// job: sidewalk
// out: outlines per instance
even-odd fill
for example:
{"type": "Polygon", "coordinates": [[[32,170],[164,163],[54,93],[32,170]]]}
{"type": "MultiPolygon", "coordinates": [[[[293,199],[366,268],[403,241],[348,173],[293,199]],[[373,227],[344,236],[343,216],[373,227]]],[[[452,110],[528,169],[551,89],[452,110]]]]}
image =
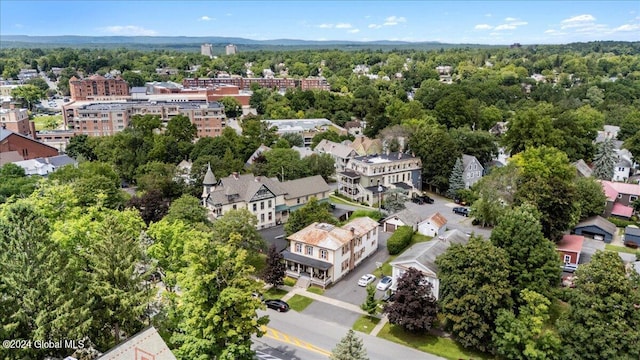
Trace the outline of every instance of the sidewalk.
{"type": "MultiPolygon", "coordinates": [[[[354,312],[358,313],[362,315],[366,315],[368,314],[358,306],[345,302],[321,295],[316,294],[308,291],[306,289],[289,287],[290,286],[282,286],[281,288],[290,291],[282,297],[282,301],[287,301],[297,294],[303,296],[338,307],[354,312]]],[[[381,320],[374,328],[369,335],[375,336],[379,333],[384,326],[389,322],[386,316],[382,316],[381,320]]]]}

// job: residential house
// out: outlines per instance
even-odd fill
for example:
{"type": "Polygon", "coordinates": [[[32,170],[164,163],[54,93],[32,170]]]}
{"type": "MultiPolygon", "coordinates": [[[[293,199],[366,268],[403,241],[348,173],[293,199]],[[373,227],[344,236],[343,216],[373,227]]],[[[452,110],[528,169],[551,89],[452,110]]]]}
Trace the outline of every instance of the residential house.
{"type": "Polygon", "coordinates": [[[336,282],[356,268],[361,262],[375,252],[378,247],[378,223],[373,219],[366,217],[361,217],[353,220],[341,227],[329,224],[316,222],[293,234],[287,238],[290,242],[288,250],[282,252],[286,265],[286,272],[289,277],[309,279],[309,283],[325,287],[329,284],[336,282]]]}
{"type": "Polygon", "coordinates": [[[329,154],[334,159],[336,171],[340,172],[345,170],[349,160],[357,156],[357,152],[350,146],[323,139],[318,144],[314,149],[315,152],[319,154],[329,154]]]}
{"type": "Polygon", "coordinates": [[[617,135],[620,130],[619,126],[608,125],[604,125],[603,130],[598,131],[596,138],[594,141],[596,143],[600,143],[606,140],[612,140],[615,149],[621,149],[622,145],[623,145],[623,141],[617,140],[617,135]]]}
{"type": "Polygon", "coordinates": [[[630,226],[626,226],[625,229],[624,240],[624,244],[628,246],[637,247],[635,248],[640,247],[640,229],[637,227],[630,226]]]}
{"type": "Polygon", "coordinates": [[[371,139],[365,136],[357,136],[350,145],[360,156],[373,155],[379,154],[383,152],[382,140],[378,139],[371,139]]]}
{"type": "Polygon", "coordinates": [[[559,254],[563,265],[565,270],[575,270],[579,263],[580,258],[580,254],[582,250],[584,240],[584,236],[578,235],[573,235],[566,234],[562,238],[556,245],[559,254]]]}
{"type": "Polygon", "coordinates": [[[628,219],[632,216],[634,211],[632,205],[632,203],[640,197],[640,184],[633,184],[600,180],[600,182],[607,198],[607,202],[605,210],[605,216],[616,216],[624,219],[628,219]]]}
{"type": "Polygon", "coordinates": [[[191,175],[192,167],[192,162],[186,160],[182,160],[176,167],[176,176],[174,177],[174,181],[182,181],[187,184],[193,184],[195,181],[191,175]]]}
{"type": "Polygon", "coordinates": [[[362,136],[363,134],[364,127],[362,122],[358,120],[354,120],[352,121],[347,121],[344,126],[346,130],[347,129],[348,133],[356,137],[362,136]]]}
{"type": "Polygon", "coordinates": [[[119,344],[96,359],[99,360],[177,360],[173,354],[156,329],[152,325],[119,344]]]}
{"type": "Polygon", "coordinates": [[[383,220],[382,224],[385,232],[394,232],[398,228],[402,226],[408,226],[412,227],[414,231],[418,231],[418,226],[424,219],[424,217],[417,213],[407,208],[407,209],[402,210],[395,214],[389,216],[383,220]]]}
{"type": "Polygon", "coordinates": [[[430,241],[415,244],[399,255],[396,259],[391,262],[393,283],[390,290],[395,291],[397,288],[398,281],[403,274],[410,268],[414,268],[421,271],[424,275],[425,279],[431,284],[433,294],[437,300],[439,297],[439,287],[438,268],[436,264],[437,257],[444,253],[453,244],[460,244],[465,245],[468,241],[469,237],[459,230],[449,230],[442,235],[430,241]]]}
{"type": "Polygon", "coordinates": [[[418,233],[427,236],[434,237],[442,235],[446,229],[447,219],[443,215],[438,212],[436,212],[425,219],[418,224],[418,233]]]}
{"type": "Polygon", "coordinates": [[[261,144],[252,154],[246,162],[245,165],[246,168],[250,167],[254,162],[266,152],[271,150],[271,148],[263,144],[261,144]]]}
{"type": "Polygon", "coordinates": [[[481,179],[484,174],[484,167],[480,163],[475,156],[463,154],[462,158],[463,160],[463,178],[465,182],[465,188],[468,189],[477,182],[481,179]]]}
{"type": "Polygon", "coordinates": [[[385,154],[361,156],[353,158],[349,161],[345,170],[338,173],[338,191],[352,200],[365,203],[371,206],[382,203],[385,190],[392,188],[399,188],[413,192],[420,192],[422,188],[422,180],[421,176],[422,164],[420,158],[400,152],[389,152],[385,154]]]}
{"type": "Polygon", "coordinates": [[[299,153],[301,159],[305,158],[314,154],[314,151],[308,148],[304,147],[292,146],[291,149],[294,150],[299,153]]]}
{"type": "Polygon", "coordinates": [[[44,157],[14,162],[14,164],[23,168],[26,175],[36,175],[45,176],[56,171],[58,169],[67,165],[77,166],[78,162],[67,155],[58,155],[50,157],[44,157]]]}
{"type": "Polygon", "coordinates": [[[0,128],[0,157],[5,157],[5,153],[12,153],[11,155],[7,154],[7,156],[11,156],[12,159],[16,159],[15,154],[16,153],[23,158],[19,160],[27,160],[42,157],[48,157],[55,156],[59,154],[58,150],[54,147],[50,146],[32,138],[6,129],[0,128]]]}
{"type": "Polygon", "coordinates": [[[602,240],[606,243],[611,243],[617,231],[617,226],[600,216],[594,216],[582,221],[575,226],[572,233],[578,235],[582,235],[591,237],[597,240],[602,240]]]}
{"type": "Polygon", "coordinates": [[[632,170],[634,165],[633,158],[632,154],[628,150],[624,149],[616,149],[617,161],[614,167],[614,173],[611,181],[626,182],[632,174],[632,170]]]}
{"type": "Polygon", "coordinates": [[[203,204],[210,212],[211,217],[215,219],[234,209],[246,209],[257,217],[257,228],[261,229],[275,226],[287,220],[289,213],[304,204],[313,197],[322,202],[327,202],[331,190],[321,176],[315,176],[283,182],[275,178],[262,177],[251,174],[241,174],[235,173],[217,181],[209,165],[203,181],[203,204]]]}

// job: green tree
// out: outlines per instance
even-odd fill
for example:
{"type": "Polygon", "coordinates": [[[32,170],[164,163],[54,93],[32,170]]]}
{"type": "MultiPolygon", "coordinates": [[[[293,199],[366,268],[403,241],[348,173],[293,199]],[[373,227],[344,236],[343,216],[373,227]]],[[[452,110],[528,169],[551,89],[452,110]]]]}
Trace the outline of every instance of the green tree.
{"type": "Polygon", "coordinates": [[[239,234],[242,240],[236,244],[245,249],[254,252],[260,252],[266,250],[266,243],[256,229],[257,217],[248,210],[244,209],[231,210],[227,212],[221,217],[217,218],[213,225],[213,240],[223,244],[228,242],[233,234],[239,234]]]}
{"type": "Polygon", "coordinates": [[[247,264],[248,253],[238,244],[243,241],[238,233],[232,233],[226,245],[215,241],[201,241],[188,243],[185,253],[188,266],[179,277],[179,283],[183,291],[181,301],[177,303],[178,325],[170,340],[176,347],[174,352],[179,359],[204,360],[214,358],[224,360],[253,359],[255,355],[251,348],[253,335],[261,336],[263,332],[260,328],[268,322],[267,316],[258,317],[256,311],[265,307],[259,300],[252,297],[252,293],[259,291],[261,285],[252,278],[253,268],[247,264]]]}
{"type": "Polygon", "coordinates": [[[292,146],[304,147],[304,139],[301,134],[295,133],[285,133],[281,135],[281,138],[285,139],[292,146]]]}
{"type": "Polygon", "coordinates": [[[554,128],[552,119],[553,111],[551,104],[545,103],[541,103],[532,108],[518,112],[513,119],[509,121],[509,126],[504,138],[504,141],[512,155],[521,152],[530,147],[551,146],[558,146],[562,144],[562,136],[558,129],[554,128]]]}
{"type": "Polygon", "coordinates": [[[561,274],[561,262],[553,243],[544,238],[537,210],[530,205],[526,204],[513,209],[502,216],[493,230],[490,238],[492,243],[506,251],[508,255],[510,282],[514,289],[514,299],[525,289],[549,296],[554,288],[558,285],[561,274]]]}
{"type": "MultiPolygon", "coordinates": [[[[57,244],[52,241],[50,234],[50,223],[36,208],[25,201],[21,201],[0,208],[0,294],[0,316],[2,320],[0,328],[0,338],[34,340],[80,339],[86,336],[89,326],[90,314],[87,307],[75,295],[77,278],[73,272],[69,271],[70,254],[65,254],[57,244]]],[[[47,355],[65,356],[64,349],[37,349],[33,346],[18,350],[0,346],[0,357],[8,359],[41,358],[47,355]]]]}
{"type": "Polygon", "coordinates": [[[270,284],[276,288],[284,284],[284,279],[286,270],[286,266],[283,261],[283,257],[281,253],[279,253],[274,243],[269,248],[267,255],[266,262],[266,267],[263,274],[263,280],[268,284],[270,284]]]}
{"type": "Polygon", "coordinates": [[[464,170],[462,158],[457,158],[452,170],[451,174],[449,178],[449,187],[447,191],[447,196],[451,198],[455,198],[458,191],[465,188],[465,184],[463,176],[464,174],[464,170]]]}
{"type": "Polygon", "coordinates": [[[277,148],[263,153],[267,161],[267,166],[266,168],[268,177],[278,177],[282,181],[296,179],[304,176],[305,169],[302,168],[301,163],[300,154],[296,151],[289,148],[285,149],[277,148]]]}
{"type": "Polygon", "coordinates": [[[191,143],[196,138],[197,132],[197,128],[186,115],[178,115],[173,117],[168,121],[165,134],[172,137],[179,142],[184,142],[191,143]]]}
{"type": "Polygon", "coordinates": [[[12,163],[8,163],[0,167],[0,204],[4,203],[12,196],[21,197],[25,197],[31,194],[36,189],[36,185],[39,180],[35,177],[27,177],[23,168],[12,163]]]}
{"type": "Polygon", "coordinates": [[[375,298],[376,290],[375,285],[371,284],[368,284],[366,288],[367,294],[367,296],[363,304],[361,304],[361,309],[365,311],[370,315],[374,315],[377,312],[378,304],[377,300],[375,298]]]}
{"type": "Polygon", "coordinates": [[[500,309],[510,309],[512,302],[510,297],[512,289],[509,279],[509,268],[507,252],[478,237],[472,236],[466,246],[454,244],[443,254],[436,259],[436,263],[439,269],[441,312],[445,318],[447,327],[463,346],[475,348],[485,351],[492,349],[492,335],[495,328],[495,320],[500,309]]]}
{"type": "Polygon", "coordinates": [[[71,137],[69,140],[69,143],[66,147],[66,153],[71,157],[77,159],[81,156],[85,160],[93,161],[97,159],[97,157],[94,152],[93,148],[90,143],[88,135],[82,134],[71,137]]]}
{"type": "Polygon", "coordinates": [[[291,213],[287,222],[284,227],[287,236],[288,236],[301,230],[307,226],[315,222],[319,222],[333,224],[337,224],[337,221],[330,212],[327,203],[321,203],[314,197],[309,200],[309,202],[297,210],[291,213]]]}
{"type": "Polygon", "coordinates": [[[473,131],[467,128],[459,128],[457,129],[451,129],[450,133],[456,142],[458,147],[462,152],[462,153],[476,157],[480,163],[484,165],[490,162],[498,153],[497,143],[495,137],[487,131],[473,131]]]}
{"type": "Polygon", "coordinates": [[[200,199],[188,194],[184,194],[179,198],[173,201],[169,207],[168,213],[165,218],[170,222],[181,220],[188,224],[194,225],[202,223],[206,224],[210,222],[207,217],[207,212],[206,208],[202,206],[200,199]]]}
{"type": "Polygon", "coordinates": [[[576,192],[576,199],[580,213],[580,219],[585,219],[589,217],[602,214],[605,209],[607,199],[601,184],[597,180],[592,177],[579,177],[575,180],[576,192]]]}
{"type": "Polygon", "coordinates": [[[558,332],[563,342],[563,350],[567,357],[587,359],[633,359],[640,356],[640,313],[636,307],[640,301],[640,293],[626,274],[624,264],[617,253],[608,251],[602,252],[598,251],[592,258],[590,262],[580,267],[576,272],[575,288],[569,300],[569,308],[558,321],[558,332]]]}
{"type": "Polygon", "coordinates": [[[598,179],[610,181],[613,177],[614,173],[614,169],[617,162],[617,157],[615,153],[613,141],[610,139],[606,139],[606,140],[598,144],[593,163],[593,176],[598,179]]]}
{"type": "Polygon", "coordinates": [[[557,334],[546,326],[549,320],[549,307],[551,303],[547,298],[533,291],[525,289],[520,292],[521,304],[519,308],[517,317],[513,311],[503,309],[499,311],[496,321],[496,330],[493,338],[497,353],[506,358],[520,360],[541,359],[560,359],[562,354],[561,341],[557,334]]]}
{"type": "Polygon", "coordinates": [[[405,204],[408,200],[408,197],[404,189],[395,188],[387,190],[383,195],[384,197],[383,208],[389,212],[393,214],[405,209],[405,204]]]}
{"type": "Polygon", "coordinates": [[[419,333],[429,331],[432,327],[437,318],[438,307],[431,283],[426,280],[424,274],[420,271],[410,266],[398,280],[394,301],[385,305],[384,310],[392,324],[399,325],[406,331],[419,333]]]}
{"type": "Polygon", "coordinates": [[[224,108],[225,114],[228,118],[236,118],[242,115],[242,106],[236,98],[232,97],[223,97],[219,102],[223,104],[224,108]]]}
{"type": "Polygon", "coordinates": [[[11,95],[17,99],[21,99],[25,104],[28,109],[33,111],[36,103],[41,99],[46,98],[46,92],[33,85],[23,85],[12,90],[11,95]]]}
{"type": "Polygon", "coordinates": [[[313,154],[302,159],[301,160],[301,167],[307,170],[306,175],[308,176],[321,175],[325,181],[329,181],[330,177],[335,173],[335,161],[331,155],[326,153],[324,154],[313,154]]]}
{"type": "Polygon", "coordinates": [[[422,179],[424,183],[434,187],[440,191],[445,191],[448,187],[449,177],[457,159],[462,155],[451,135],[444,128],[426,124],[418,126],[413,132],[409,140],[409,147],[422,161],[422,179]]]}
{"type": "Polygon", "coordinates": [[[26,81],[25,83],[31,85],[35,86],[46,94],[49,89],[50,89],[48,84],[43,78],[37,77],[38,78],[33,78],[26,81]]]}
{"type": "Polygon", "coordinates": [[[367,360],[369,359],[366,353],[362,340],[357,336],[353,330],[349,329],[347,334],[336,346],[333,350],[330,356],[330,360],[367,360]]]}
{"type": "Polygon", "coordinates": [[[118,175],[111,164],[100,162],[93,162],[87,161],[80,163],[77,167],[69,166],[62,167],[55,172],[49,175],[49,179],[57,180],[64,184],[67,183],[71,184],[73,189],[75,198],[81,206],[88,206],[95,205],[99,203],[109,208],[121,208],[125,201],[125,196],[120,187],[121,183],[118,175]]]}

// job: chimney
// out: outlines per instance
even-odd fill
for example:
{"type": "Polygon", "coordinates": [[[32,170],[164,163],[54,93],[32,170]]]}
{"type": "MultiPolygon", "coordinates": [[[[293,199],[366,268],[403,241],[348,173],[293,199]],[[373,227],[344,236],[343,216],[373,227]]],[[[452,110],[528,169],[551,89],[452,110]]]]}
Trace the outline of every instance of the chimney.
{"type": "Polygon", "coordinates": [[[237,180],[238,178],[238,174],[237,172],[233,172],[232,174],[233,178],[237,180]]]}
{"type": "Polygon", "coordinates": [[[350,230],[352,234],[355,234],[355,228],[353,227],[351,227],[350,230]]]}
{"type": "Polygon", "coordinates": [[[254,182],[260,182],[261,179],[260,176],[256,176],[254,180],[256,181],[254,182]]]}

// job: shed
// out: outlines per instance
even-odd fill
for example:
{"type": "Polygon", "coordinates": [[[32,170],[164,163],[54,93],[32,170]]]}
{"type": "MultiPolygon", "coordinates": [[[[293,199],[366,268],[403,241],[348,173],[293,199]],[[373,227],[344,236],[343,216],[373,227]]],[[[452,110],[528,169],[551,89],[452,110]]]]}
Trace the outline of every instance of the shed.
{"type": "Polygon", "coordinates": [[[609,221],[600,216],[595,216],[584,220],[575,226],[573,232],[574,234],[586,236],[591,237],[595,239],[602,240],[606,243],[611,243],[615,234],[617,229],[615,225],[609,221]]]}
{"type": "Polygon", "coordinates": [[[624,242],[625,245],[635,247],[640,247],[640,228],[629,226],[628,225],[625,229],[624,242]]]}
{"type": "Polygon", "coordinates": [[[436,212],[418,224],[418,233],[428,236],[435,237],[440,235],[444,233],[447,222],[447,219],[443,215],[438,212],[436,212]]]}
{"type": "Polygon", "coordinates": [[[565,267],[570,266],[577,267],[582,249],[583,244],[584,240],[584,236],[578,235],[564,235],[561,240],[557,244],[557,250],[565,267]]]}

